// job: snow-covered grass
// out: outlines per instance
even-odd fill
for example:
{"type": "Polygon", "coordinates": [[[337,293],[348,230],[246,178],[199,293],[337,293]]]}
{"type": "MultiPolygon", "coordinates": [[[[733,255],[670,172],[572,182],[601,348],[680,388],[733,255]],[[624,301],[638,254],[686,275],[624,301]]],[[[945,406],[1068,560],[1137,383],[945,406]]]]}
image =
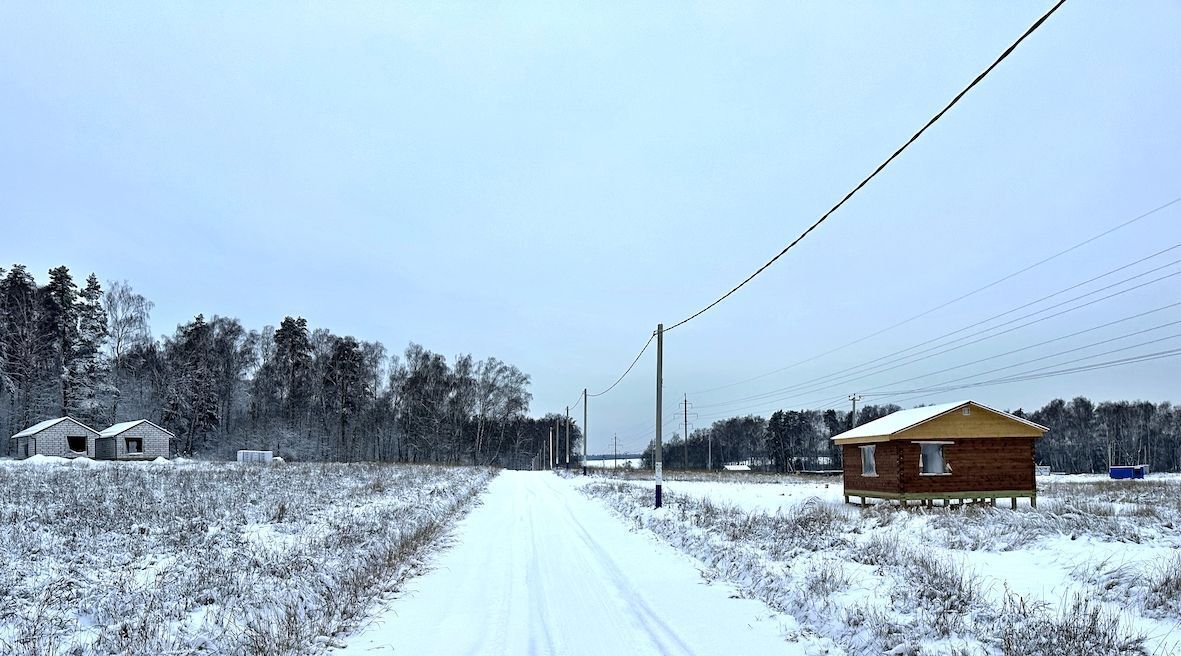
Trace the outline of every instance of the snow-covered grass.
{"type": "Polygon", "coordinates": [[[983,506],[903,509],[886,503],[863,508],[843,505],[840,479],[761,475],[697,475],[665,482],[665,509],[653,511],[651,482],[602,478],[572,479],[587,494],[602,501],[638,530],[649,530],[701,561],[706,576],[735,583],[747,594],[795,617],[803,628],[799,638],[835,653],[864,654],[1181,654],[1181,477],[1158,475],[1143,481],[1108,481],[1097,478],[1052,477],[1039,482],[1039,507],[1013,510],[983,506]]]}
{"type": "Polygon", "coordinates": [[[449,522],[463,511],[496,473],[491,469],[353,464],[249,465],[194,463],[100,463],[43,459],[0,463],[0,601],[0,654],[273,654],[319,652],[362,619],[378,599],[416,571],[449,522]]]}

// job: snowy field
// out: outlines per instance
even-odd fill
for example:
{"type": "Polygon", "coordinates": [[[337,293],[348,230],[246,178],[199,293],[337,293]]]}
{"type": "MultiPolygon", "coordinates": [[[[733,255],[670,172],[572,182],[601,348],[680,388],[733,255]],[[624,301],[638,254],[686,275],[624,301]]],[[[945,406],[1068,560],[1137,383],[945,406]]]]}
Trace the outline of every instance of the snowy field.
{"type": "Polygon", "coordinates": [[[606,458],[595,460],[588,460],[587,463],[588,468],[603,469],[621,469],[628,470],[641,468],[643,464],[642,458],[606,458]]]}
{"type": "Polygon", "coordinates": [[[273,654],[322,652],[408,577],[416,574],[444,530],[486,486],[495,473],[490,469],[352,464],[322,464],[261,466],[191,463],[100,463],[39,458],[31,461],[0,461],[0,554],[6,565],[0,572],[0,653],[16,655],[93,654],[273,654]]]}
{"type": "Polygon", "coordinates": [[[1156,474],[1143,481],[1111,481],[1099,476],[1059,476],[1039,479],[1039,505],[1035,511],[1023,500],[1018,510],[984,507],[905,509],[885,503],[864,509],[843,504],[841,479],[747,474],[675,474],[691,480],[665,481],[665,509],[652,510],[652,482],[620,477],[569,478],[586,494],[603,502],[635,530],[650,532],[701,562],[706,577],[739,586],[745,596],[759,599],[798,622],[793,637],[815,654],[1032,654],[1181,654],[1181,476],[1156,474]]]}

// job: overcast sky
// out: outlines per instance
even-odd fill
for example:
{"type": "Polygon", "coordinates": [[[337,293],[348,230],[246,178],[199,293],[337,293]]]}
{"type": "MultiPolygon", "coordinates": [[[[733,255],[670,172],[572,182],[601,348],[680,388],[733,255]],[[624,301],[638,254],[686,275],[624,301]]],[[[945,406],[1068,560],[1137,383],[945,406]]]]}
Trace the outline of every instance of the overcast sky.
{"type": "MultiPolygon", "coordinates": [[[[899,145],[1046,10],[1050,3],[372,3],[4,3],[0,12],[0,263],[25,262],[43,283],[49,267],[66,263],[79,278],[125,279],[154,302],[153,328],[162,335],[198,313],[236,316],[252,329],[277,323],[287,314],[400,351],[411,340],[448,355],[497,356],[532,374],[535,414],[564,409],[586,385],[600,391],[621,373],[659,322],[674,323],[723,293],[785,245],[899,145]]],[[[689,392],[698,427],[721,415],[798,407],[851,393],[927,386],[1181,320],[1179,307],[942,374],[931,373],[1181,301],[1181,276],[1167,278],[1076,311],[904,367],[825,388],[807,382],[963,327],[1181,243],[1181,202],[932,315],[786,371],[711,392],[703,392],[815,356],[948,301],[1181,196],[1181,5],[1175,2],[1107,3],[1068,3],[899,160],[790,254],[724,304],[665,336],[665,392],[670,405],[689,392]],[[797,394],[744,399],[795,385],[797,394]]],[[[1098,371],[896,400],[905,404],[970,398],[1002,408],[1037,407],[1056,396],[1177,401],[1181,357],[1098,371]]],[[[653,427],[654,361],[650,350],[628,380],[591,404],[591,451],[608,450],[613,431],[624,447],[640,447],[653,427]]],[[[981,378],[1008,374],[1180,334],[1174,325],[981,378]]],[[[1180,248],[1012,315],[1007,320],[1180,259],[1180,248]]],[[[1084,364],[1181,347],[1176,339],[1087,360],[1084,364]]],[[[1111,291],[1181,270],[1173,265],[1111,291]]]]}

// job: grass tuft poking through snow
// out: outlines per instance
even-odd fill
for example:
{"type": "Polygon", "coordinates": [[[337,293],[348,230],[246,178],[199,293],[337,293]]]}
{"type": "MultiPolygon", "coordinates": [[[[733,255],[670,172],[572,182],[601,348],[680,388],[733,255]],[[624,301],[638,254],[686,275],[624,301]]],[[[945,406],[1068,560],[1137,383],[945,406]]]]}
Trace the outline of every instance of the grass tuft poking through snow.
{"type": "Polygon", "coordinates": [[[450,521],[463,511],[496,473],[489,469],[353,464],[306,464],[275,467],[192,463],[165,467],[128,462],[88,467],[30,466],[9,462],[0,467],[0,556],[10,565],[0,570],[0,653],[21,655],[206,653],[221,654],[282,654],[320,652],[362,619],[374,603],[422,566],[422,558],[450,521]]]}
{"type": "Polygon", "coordinates": [[[1034,592],[1010,590],[999,556],[1016,553],[1029,559],[1029,549],[1053,549],[1064,540],[1081,548],[1066,553],[1086,563],[1091,543],[1154,543],[1176,548],[1179,543],[1170,523],[1176,519],[1166,495],[1178,489],[1175,483],[1135,492],[1139,501],[1130,500],[1126,489],[1102,486],[1092,495],[1085,486],[1056,485],[1059,496],[1044,498],[1039,509],[1013,510],[983,506],[902,509],[889,503],[860,508],[806,495],[812,488],[836,497],[823,482],[783,482],[783,504],[770,511],[761,508],[770,494],[761,478],[753,497],[754,509],[719,501],[719,497],[742,500],[744,494],[717,481],[688,481],[681,489],[700,490],[700,495],[679,493],[665,485],[663,510],[652,510],[649,488],[629,480],[600,480],[579,484],[584,493],[605,503],[633,527],[649,530],[704,563],[706,579],[719,578],[737,585],[744,593],[794,617],[803,627],[798,637],[817,645],[816,652],[902,655],[911,654],[972,655],[1145,654],[1160,650],[1149,648],[1138,618],[1155,615],[1173,623],[1181,618],[1181,556],[1149,566],[1139,563],[1114,573],[1082,567],[1060,590],[1074,590],[1052,605],[1034,592]],[[1082,578],[1113,581],[1108,597],[1082,578]],[[1144,615],[1126,615],[1121,608],[1130,601],[1145,609],[1144,615]],[[1154,503],[1150,511],[1132,504],[1154,503]]]}

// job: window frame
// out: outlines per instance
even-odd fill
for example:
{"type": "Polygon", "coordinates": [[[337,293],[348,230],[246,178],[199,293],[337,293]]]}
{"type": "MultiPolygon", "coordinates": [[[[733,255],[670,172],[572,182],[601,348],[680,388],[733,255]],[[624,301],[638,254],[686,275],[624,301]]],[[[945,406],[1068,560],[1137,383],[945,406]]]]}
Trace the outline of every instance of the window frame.
{"type": "Polygon", "coordinates": [[[953,472],[947,459],[944,447],[955,443],[953,441],[939,440],[923,440],[912,442],[920,446],[919,456],[919,465],[918,470],[920,476],[950,476],[953,472]],[[940,450],[940,455],[943,465],[944,472],[930,472],[924,471],[925,465],[923,451],[923,446],[938,446],[940,450]]]}
{"type": "Polygon", "coordinates": [[[88,453],[89,439],[87,435],[71,435],[67,434],[66,439],[66,447],[71,453],[80,454],[84,454],[88,453]],[[74,449],[70,442],[74,439],[82,439],[82,449],[74,449]]]}
{"type": "Polygon", "coordinates": [[[144,440],[140,437],[125,437],[125,453],[128,455],[142,455],[144,452],[144,440]],[[131,450],[131,446],[132,440],[138,444],[138,450],[135,451],[131,450]]]}
{"type": "Polygon", "coordinates": [[[862,445],[858,445],[861,459],[862,469],[861,477],[878,477],[879,475],[876,470],[876,448],[877,444],[866,444],[862,445]],[[866,463],[871,464],[871,469],[867,472],[866,463]],[[867,452],[869,456],[867,460],[866,456],[867,452]]]}

